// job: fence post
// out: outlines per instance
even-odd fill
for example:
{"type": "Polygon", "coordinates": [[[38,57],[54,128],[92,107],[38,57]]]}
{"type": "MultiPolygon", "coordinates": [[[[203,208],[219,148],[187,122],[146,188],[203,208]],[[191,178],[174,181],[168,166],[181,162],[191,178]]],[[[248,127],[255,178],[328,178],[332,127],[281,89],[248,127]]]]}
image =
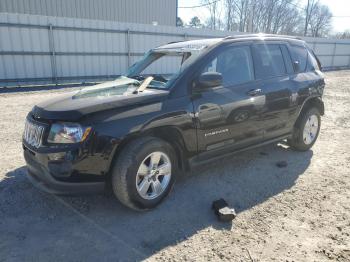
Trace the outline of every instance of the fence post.
{"type": "Polygon", "coordinates": [[[127,29],[126,34],[126,40],[127,54],[128,58],[127,60],[128,68],[130,67],[131,63],[131,59],[130,44],[130,29],[127,29]]]}
{"type": "Polygon", "coordinates": [[[57,74],[56,61],[55,49],[54,40],[53,28],[52,24],[49,24],[49,46],[51,66],[52,76],[52,81],[56,84],[58,84],[57,74]]]}
{"type": "Polygon", "coordinates": [[[316,51],[315,50],[316,46],[316,42],[314,40],[312,49],[315,53],[316,51]]]}
{"type": "Polygon", "coordinates": [[[332,69],[334,69],[334,60],[336,51],[336,47],[337,43],[335,42],[334,44],[332,56],[331,65],[332,69]]]}

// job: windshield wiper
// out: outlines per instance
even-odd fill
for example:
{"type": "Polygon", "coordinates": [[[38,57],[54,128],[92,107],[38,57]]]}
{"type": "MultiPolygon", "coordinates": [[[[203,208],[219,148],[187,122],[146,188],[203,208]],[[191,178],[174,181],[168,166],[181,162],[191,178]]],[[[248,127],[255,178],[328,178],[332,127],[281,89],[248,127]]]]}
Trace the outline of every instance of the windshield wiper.
{"type": "Polygon", "coordinates": [[[133,93],[136,94],[140,92],[142,92],[146,89],[153,79],[153,78],[154,77],[150,76],[146,78],[142,83],[133,93]]]}

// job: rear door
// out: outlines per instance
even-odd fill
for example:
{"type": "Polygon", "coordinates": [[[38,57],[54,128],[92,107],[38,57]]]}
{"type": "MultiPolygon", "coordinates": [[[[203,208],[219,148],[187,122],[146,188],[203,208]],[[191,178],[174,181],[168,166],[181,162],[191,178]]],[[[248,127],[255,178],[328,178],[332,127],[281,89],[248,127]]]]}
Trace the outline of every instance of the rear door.
{"type": "Polygon", "coordinates": [[[253,54],[255,73],[258,85],[265,97],[265,102],[264,109],[261,113],[260,119],[262,123],[264,131],[264,140],[266,140],[282,136],[290,132],[292,127],[291,118],[291,114],[296,107],[296,96],[297,88],[290,79],[290,76],[293,72],[291,61],[286,45],[282,42],[269,42],[264,42],[253,44],[253,54]]]}
{"type": "Polygon", "coordinates": [[[320,65],[316,58],[311,50],[308,50],[305,46],[301,45],[289,45],[289,49],[294,66],[294,74],[291,78],[297,90],[298,109],[294,117],[297,118],[299,111],[306,99],[315,96],[321,96],[323,92],[324,84],[325,86],[323,74],[320,70],[320,65]]]}

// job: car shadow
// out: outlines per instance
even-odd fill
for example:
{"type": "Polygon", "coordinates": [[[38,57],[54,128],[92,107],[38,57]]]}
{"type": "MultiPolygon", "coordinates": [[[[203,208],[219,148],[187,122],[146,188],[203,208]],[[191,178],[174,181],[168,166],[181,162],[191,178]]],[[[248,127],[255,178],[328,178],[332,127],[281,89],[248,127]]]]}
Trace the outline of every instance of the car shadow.
{"type": "Polygon", "coordinates": [[[180,176],[173,190],[164,203],[154,210],[146,212],[135,212],[124,207],[110,194],[73,197],[60,197],[47,194],[36,189],[25,178],[26,167],[21,167],[8,173],[0,183],[0,234],[4,244],[0,245],[0,253],[20,259],[27,258],[38,260],[46,260],[54,258],[65,258],[71,260],[95,260],[103,256],[104,260],[114,259],[125,261],[132,261],[144,259],[169,246],[175,245],[202,230],[213,228],[217,230],[234,230],[234,223],[220,223],[211,209],[212,201],[222,197],[239,213],[249,209],[284,191],[292,188],[299,176],[303,174],[309,165],[313,154],[311,150],[304,152],[296,152],[283,145],[274,144],[235,155],[200,167],[188,173],[180,176]],[[287,161],[287,167],[280,168],[275,165],[279,161],[287,161]]]}

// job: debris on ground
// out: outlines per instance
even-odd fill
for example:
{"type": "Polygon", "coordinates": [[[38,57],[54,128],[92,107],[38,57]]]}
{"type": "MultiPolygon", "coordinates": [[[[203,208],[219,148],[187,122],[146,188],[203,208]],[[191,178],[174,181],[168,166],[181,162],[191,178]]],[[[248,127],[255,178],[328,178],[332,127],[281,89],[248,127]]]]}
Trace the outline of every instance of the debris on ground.
{"type": "Polygon", "coordinates": [[[219,199],[219,200],[214,201],[212,205],[212,208],[217,216],[218,216],[219,220],[223,222],[228,222],[233,220],[236,216],[235,210],[232,208],[228,207],[228,206],[227,202],[223,199],[219,199]]]}
{"type": "Polygon", "coordinates": [[[280,168],[283,168],[288,166],[288,163],[285,161],[280,161],[276,163],[276,166],[280,168]]]}

